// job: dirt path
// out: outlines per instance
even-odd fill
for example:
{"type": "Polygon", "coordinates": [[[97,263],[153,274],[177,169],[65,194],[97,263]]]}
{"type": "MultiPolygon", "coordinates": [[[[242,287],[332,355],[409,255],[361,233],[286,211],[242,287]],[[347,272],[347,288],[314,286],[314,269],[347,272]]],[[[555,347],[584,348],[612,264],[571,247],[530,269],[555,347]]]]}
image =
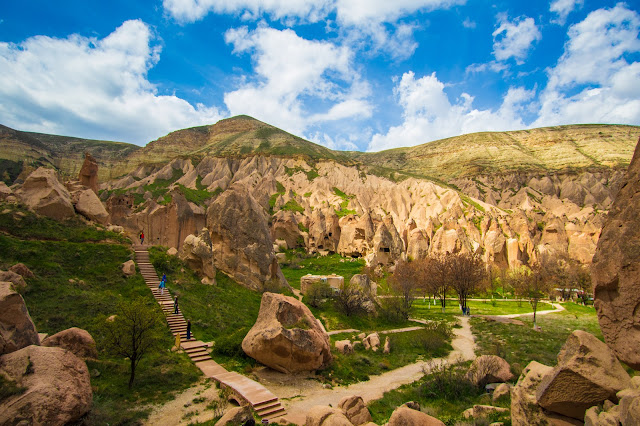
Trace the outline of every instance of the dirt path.
{"type": "Polygon", "coordinates": [[[219,400],[219,392],[213,382],[204,380],[197,385],[186,390],[177,396],[174,400],[170,401],[163,405],[155,407],[149,417],[144,424],[149,425],[186,425],[197,422],[204,422],[213,419],[214,411],[205,407],[213,400],[219,400]]]}
{"type": "Polygon", "coordinates": [[[403,385],[417,381],[427,372],[434,367],[447,363],[454,363],[475,358],[475,343],[470,327],[468,317],[459,317],[462,327],[453,329],[455,336],[452,342],[453,350],[446,358],[433,359],[426,362],[422,361],[399,368],[377,376],[372,376],[367,382],[361,382],[347,386],[338,386],[331,389],[325,389],[316,381],[305,380],[306,383],[301,382],[299,377],[290,383],[281,377],[271,376],[261,376],[261,382],[279,397],[289,413],[284,418],[294,424],[304,424],[306,414],[310,408],[316,405],[326,405],[330,404],[335,407],[344,396],[359,395],[367,402],[381,398],[385,392],[395,389],[403,385]]]}
{"type": "MultiPolygon", "coordinates": [[[[547,314],[561,312],[565,310],[565,309],[562,305],[555,303],[551,303],[552,305],[555,309],[553,310],[548,310],[538,311],[535,316],[541,315],[545,315],[547,314]]],[[[516,314],[499,315],[495,315],[496,317],[509,318],[514,318],[526,316],[533,316],[533,312],[530,313],[516,314]]]]}

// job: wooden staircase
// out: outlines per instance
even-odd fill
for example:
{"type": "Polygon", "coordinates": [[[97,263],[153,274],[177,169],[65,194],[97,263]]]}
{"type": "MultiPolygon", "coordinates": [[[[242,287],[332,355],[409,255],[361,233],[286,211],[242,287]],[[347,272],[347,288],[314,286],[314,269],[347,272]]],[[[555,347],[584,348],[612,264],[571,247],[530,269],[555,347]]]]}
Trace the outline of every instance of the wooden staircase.
{"type": "Polygon", "coordinates": [[[179,334],[181,339],[181,347],[194,363],[205,375],[217,381],[222,385],[232,389],[238,398],[251,405],[254,411],[263,419],[270,420],[285,415],[286,411],[277,397],[262,385],[238,373],[228,371],[213,360],[208,351],[209,345],[201,341],[195,339],[192,332],[190,340],[186,340],[186,333],[187,323],[180,310],[175,315],[173,299],[166,287],[163,295],[158,287],[160,280],[154,267],[150,262],[146,246],[134,245],[137,265],[146,283],[156,300],[161,306],[172,334],[175,336],[179,334]]]}

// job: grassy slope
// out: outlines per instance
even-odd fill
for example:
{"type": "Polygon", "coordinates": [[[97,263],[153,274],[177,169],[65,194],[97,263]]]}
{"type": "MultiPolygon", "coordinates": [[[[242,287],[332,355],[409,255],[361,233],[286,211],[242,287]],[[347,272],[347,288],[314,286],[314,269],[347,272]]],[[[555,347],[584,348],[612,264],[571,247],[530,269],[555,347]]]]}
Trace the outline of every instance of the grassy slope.
{"type": "MultiPolygon", "coordinates": [[[[142,297],[159,309],[139,274],[126,278],[121,271],[121,264],[133,256],[128,245],[110,243],[114,238],[113,234],[93,229],[76,222],[63,224],[16,210],[12,205],[0,204],[0,267],[6,269],[19,261],[25,264],[35,273],[35,278],[29,279],[27,288],[23,295],[32,318],[39,332],[52,334],[74,326],[85,329],[98,338],[98,319],[112,314],[117,303],[135,296],[142,297]],[[28,230],[33,230],[33,235],[28,235],[28,230]]],[[[145,405],[169,400],[174,392],[190,387],[201,374],[184,354],[176,354],[168,351],[174,341],[165,324],[158,324],[163,336],[162,344],[167,351],[151,354],[139,364],[133,391],[128,391],[128,363],[122,359],[108,357],[103,353],[99,338],[97,342],[101,357],[95,361],[88,361],[89,370],[99,372],[99,376],[91,379],[94,395],[94,405],[87,424],[126,423],[145,417],[149,410],[145,405]]]]}

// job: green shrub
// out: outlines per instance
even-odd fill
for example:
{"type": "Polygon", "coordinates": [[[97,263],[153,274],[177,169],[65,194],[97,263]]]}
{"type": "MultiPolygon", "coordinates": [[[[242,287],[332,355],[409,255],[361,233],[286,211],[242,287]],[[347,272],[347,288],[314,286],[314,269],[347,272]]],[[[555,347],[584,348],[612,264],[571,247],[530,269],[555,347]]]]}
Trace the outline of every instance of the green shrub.
{"type": "Polygon", "coordinates": [[[398,297],[389,297],[381,299],[380,303],[380,307],[379,314],[387,321],[391,323],[402,323],[406,321],[409,316],[410,310],[405,307],[402,298],[398,297]]]}
{"type": "Polygon", "coordinates": [[[444,364],[436,365],[434,364],[424,381],[419,388],[419,392],[424,398],[431,399],[465,400],[476,397],[485,392],[484,389],[478,388],[465,377],[466,373],[465,368],[459,365],[444,364]]]}

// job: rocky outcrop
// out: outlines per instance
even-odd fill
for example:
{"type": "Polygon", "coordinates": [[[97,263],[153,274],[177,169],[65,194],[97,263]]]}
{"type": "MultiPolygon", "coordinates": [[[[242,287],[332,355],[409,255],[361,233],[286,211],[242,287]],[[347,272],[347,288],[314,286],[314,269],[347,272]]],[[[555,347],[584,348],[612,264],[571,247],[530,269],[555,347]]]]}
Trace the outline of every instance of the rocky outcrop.
{"type": "Polygon", "coordinates": [[[70,351],[80,358],[87,358],[96,359],[98,355],[95,342],[91,334],[85,330],[75,327],[61,331],[42,340],[42,346],[51,347],[59,347],[70,351]]]}
{"type": "Polygon", "coordinates": [[[510,370],[510,367],[506,360],[498,356],[492,355],[483,355],[476,358],[471,365],[466,375],[467,379],[477,386],[483,386],[488,383],[503,383],[509,381],[514,377],[510,370]]]}
{"type": "Polygon", "coordinates": [[[98,163],[89,152],[86,152],[84,161],[79,173],[78,178],[81,184],[89,188],[96,194],[98,193],[98,163]]]}
{"type": "Polygon", "coordinates": [[[311,408],[306,415],[305,426],[351,426],[353,425],[345,415],[338,409],[327,406],[322,406],[318,405],[311,408]]]}
{"type": "Polygon", "coordinates": [[[294,248],[298,246],[304,246],[304,234],[299,227],[295,214],[291,211],[280,210],[274,214],[272,218],[271,237],[273,241],[280,240],[284,240],[288,248],[294,248]]]}
{"type": "Polygon", "coordinates": [[[10,396],[0,402],[0,424],[23,424],[64,425],[77,420],[90,410],[92,403],[92,392],[89,373],[86,364],[72,353],[60,348],[36,346],[32,345],[0,357],[0,372],[26,390],[21,393],[10,396]]]}
{"type": "Polygon", "coordinates": [[[343,354],[346,354],[353,353],[353,345],[350,340],[343,340],[339,341],[335,341],[335,347],[337,351],[343,354]]]}
{"type": "Polygon", "coordinates": [[[0,201],[3,201],[13,194],[13,191],[2,181],[0,181],[0,201]]]}
{"type": "Polygon", "coordinates": [[[605,340],[619,359],[636,370],[640,370],[640,330],[638,326],[640,305],[640,289],[637,284],[640,278],[640,202],[636,194],[640,191],[640,143],[636,148],[633,158],[604,225],[593,260],[592,271],[592,279],[594,286],[594,304],[605,340]]]}
{"type": "Polygon", "coordinates": [[[254,290],[289,287],[281,271],[275,255],[264,211],[252,196],[239,185],[226,191],[212,203],[207,212],[207,227],[210,232],[215,266],[240,284],[254,290]]]}
{"type": "Polygon", "coordinates": [[[552,371],[545,374],[536,392],[536,402],[545,409],[562,415],[582,420],[588,408],[608,400],[617,402],[616,393],[630,385],[630,378],[609,348],[595,337],[587,332],[576,330],[569,337],[558,355],[558,364],[552,371]]]}
{"type": "MultiPolygon", "coordinates": [[[[33,272],[25,265],[21,263],[17,263],[9,268],[9,271],[13,272],[18,274],[24,278],[32,278],[35,276],[33,272]]],[[[0,279],[0,281],[4,281],[6,280],[0,279]]]]}
{"type": "Polygon", "coordinates": [[[40,345],[40,340],[38,334],[29,314],[22,296],[12,289],[12,283],[6,282],[0,282],[0,354],[5,354],[13,352],[30,345],[40,345]]]}
{"type": "Polygon", "coordinates": [[[286,373],[317,370],[326,367],[332,360],[330,349],[329,337],[321,323],[316,319],[307,307],[296,299],[278,294],[266,292],[263,295],[257,321],[242,341],[242,348],[247,355],[276,370],[286,373]]]}
{"type": "Polygon", "coordinates": [[[406,406],[402,406],[393,411],[389,421],[388,426],[445,426],[445,423],[420,411],[415,410],[406,406]]]}
{"type": "Polygon", "coordinates": [[[340,238],[337,250],[340,255],[347,257],[361,257],[364,253],[368,253],[372,247],[371,245],[373,240],[374,232],[373,221],[368,213],[361,216],[352,215],[352,214],[343,217],[339,219],[340,233],[340,238]]]}
{"type": "Polygon", "coordinates": [[[253,420],[253,416],[251,410],[248,406],[242,406],[238,407],[234,407],[227,411],[215,424],[215,426],[232,426],[243,425],[252,420],[253,420]]]}
{"type": "Polygon", "coordinates": [[[338,407],[354,426],[358,426],[363,425],[372,421],[371,415],[361,396],[354,395],[342,398],[339,402],[338,407]]]}
{"type": "Polygon", "coordinates": [[[91,189],[87,189],[81,191],[75,192],[72,197],[76,211],[88,219],[103,224],[107,223],[109,218],[109,214],[95,192],[91,189]]]}
{"type": "Polygon", "coordinates": [[[70,192],[59,182],[54,170],[40,167],[28,176],[25,181],[15,193],[22,203],[26,205],[32,210],[37,213],[58,220],[64,220],[75,216],[75,212],[71,200],[70,192]]]}
{"type": "Polygon", "coordinates": [[[216,269],[213,264],[213,253],[212,244],[209,231],[204,227],[198,235],[190,235],[186,238],[179,253],[179,257],[186,262],[189,267],[204,278],[210,284],[215,283],[216,269]]]}
{"type": "Polygon", "coordinates": [[[13,289],[20,292],[26,289],[27,284],[23,277],[17,273],[10,270],[8,271],[0,271],[0,282],[9,282],[13,284],[13,289]]]}

